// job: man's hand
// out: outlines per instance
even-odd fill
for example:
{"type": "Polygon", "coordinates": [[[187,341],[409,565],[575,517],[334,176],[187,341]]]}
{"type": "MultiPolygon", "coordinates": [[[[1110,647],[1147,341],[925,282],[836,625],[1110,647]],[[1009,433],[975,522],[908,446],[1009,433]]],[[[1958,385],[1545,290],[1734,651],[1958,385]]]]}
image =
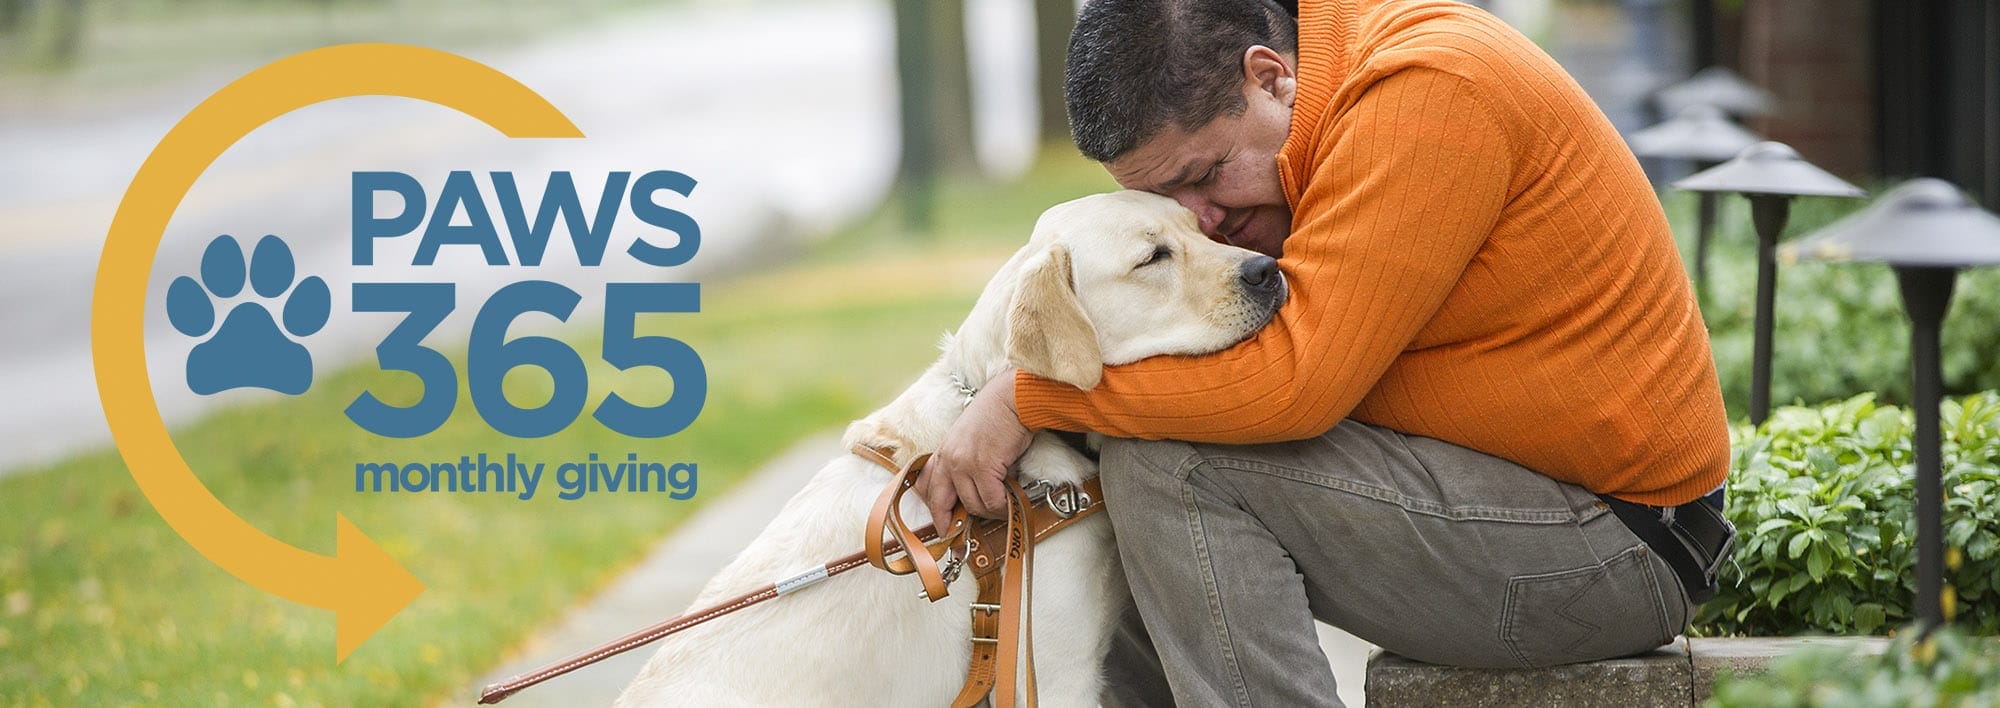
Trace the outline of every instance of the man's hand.
{"type": "Polygon", "coordinates": [[[1004,481],[1015,472],[1014,466],[1031,442],[1032,432],[1021,423],[1014,407],[1014,370],[1010,368],[1001,372],[986,383],[969,403],[965,412],[950,428],[938,450],[931,457],[925,475],[920,478],[916,490],[925,502],[936,524],[944,522],[955,502],[962,500],[971,514],[991,518],[1003,517],[1007,508],[1004,481]]]}

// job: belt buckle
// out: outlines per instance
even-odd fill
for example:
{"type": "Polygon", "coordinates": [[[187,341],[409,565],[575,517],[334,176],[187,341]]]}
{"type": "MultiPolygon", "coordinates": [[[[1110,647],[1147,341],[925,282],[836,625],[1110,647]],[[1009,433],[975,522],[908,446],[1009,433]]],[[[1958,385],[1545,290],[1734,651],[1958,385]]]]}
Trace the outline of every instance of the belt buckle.
{"type": "Polygon", "coordinates": [[[1706,514],[1708,519],[1719,525],[1723,533],[1722,541],[1716,551],[1710,554],[1684,523],[1676,518],[1678,507],[1662,508],[1660,521],[1696,562],[1706,584],[1714,585],[1720,569],[1731,557],[1736,540],[1735,527],[1719,512],[1700,499],[1689,503],[1701,508],[1690,513],[1706,514]]]}
{"type": "Polygon", "coordinates": [[[1724,542],[1721,550],[1716,556],[1704,569],[1705,576],[1712,585],[1718,576],[1720,568],[1733,557],[1733,550],[1736,543],[1736,536],[1733,524],[1727,526],[1729,533],[1724,542]]]}
{"type": "Polygon", "coordinates": [[[1701,545],[1692,539],[1690,534],[1677,525],[1668,527],[1670,531],[1689,553],[1696,558],[1705,581],[1712,585],[1716,581],[1720,569],[1731,557],[1736,540],[1733,525],[1724,525],[1728,532],[1717,552],[1712,557],[1702,558],[1701,545]]]}

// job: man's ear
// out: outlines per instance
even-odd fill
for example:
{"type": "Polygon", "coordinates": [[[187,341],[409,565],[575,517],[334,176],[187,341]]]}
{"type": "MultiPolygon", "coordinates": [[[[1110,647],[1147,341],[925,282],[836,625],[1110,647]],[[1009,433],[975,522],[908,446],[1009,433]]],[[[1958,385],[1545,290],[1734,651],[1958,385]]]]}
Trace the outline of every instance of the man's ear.
{"type": "Polygon", "coordinates": [[[1250,90],[1263,91],[1288,108],[1293,106],[1296,95],[1296,77],[1295,70],[1284,55],[1271,48],[1261,45],[1254,45],[1246,49],[1242,59],[1246,87],[1250,90]]]}
{"type": "Polygon", "coordinates": [[[1075,293],[1069,251],[1064,246],[1054,245],[1024,266],[1017,280],[1015,294],[1009,311],[1006,351],[1010,363],[1027,372],[1087,390],[1094,388],[1101,379],[1102,358],[1094,329],[1082,310],[1075,293]]]}

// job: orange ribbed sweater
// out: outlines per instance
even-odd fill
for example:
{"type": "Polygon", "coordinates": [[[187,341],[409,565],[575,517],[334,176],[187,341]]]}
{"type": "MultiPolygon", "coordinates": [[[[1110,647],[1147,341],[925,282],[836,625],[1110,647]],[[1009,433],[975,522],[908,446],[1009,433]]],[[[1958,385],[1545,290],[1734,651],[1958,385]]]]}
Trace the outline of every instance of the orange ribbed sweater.
{"type": "Polygon", "coordinates": [[[1452,1],[1300,2],[1297,94],[1288,137],[1276,159],[1294,221],[1281,263],[1291,295],[1271,324],[1242,344],[1209,356],[1155,358],[1107,369],[1100,385],[1088,392],[1026,374],[1017,377],[1016,408],[1029,427],[1097,431],[1114,436],[1242,444],[1318,436],[1346,417],[1479,450],[1588,489],[1643,503],[1682,504],[1720,485],[1730,465],[1728,431],[1707,334],[1660,205],[1635,159],[1604,115],[1561,68],[1529,40],[1489,15],[1452,1]]]}

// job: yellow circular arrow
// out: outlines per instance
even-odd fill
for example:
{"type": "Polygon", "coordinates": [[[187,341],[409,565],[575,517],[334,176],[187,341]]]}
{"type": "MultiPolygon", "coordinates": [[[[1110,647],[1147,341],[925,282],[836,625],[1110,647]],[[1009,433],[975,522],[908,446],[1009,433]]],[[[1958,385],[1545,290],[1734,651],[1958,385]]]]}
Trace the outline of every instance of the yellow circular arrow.
{"type": "Polygon", "coordinates": [[[103,409],[120,453],[141,490],[173,530],[208,559],[240,579],[268,593],[336,612],[336,662],[343,660],[422,591],[424,586],[342,515],[336,515],[336,556],[306,552],[269,536],[234,513],[203,485],[180,455],[158,411],[145,363],[143,323],[147,282],[163,231],[187,191],[214,160],[252,130],[293,110],[327,100],[364,95],[400,96],[440,104],[478,119],[511,138],[579,138],[583,135],[564,115],[534,91],[489,67],[450,53],[404,45],[350,44],[308,51],[271,63],[227,85],[192,110],[162,139],[137,172],[114,216],[96,277],[92,320],[93,357],[103,409]]]}

